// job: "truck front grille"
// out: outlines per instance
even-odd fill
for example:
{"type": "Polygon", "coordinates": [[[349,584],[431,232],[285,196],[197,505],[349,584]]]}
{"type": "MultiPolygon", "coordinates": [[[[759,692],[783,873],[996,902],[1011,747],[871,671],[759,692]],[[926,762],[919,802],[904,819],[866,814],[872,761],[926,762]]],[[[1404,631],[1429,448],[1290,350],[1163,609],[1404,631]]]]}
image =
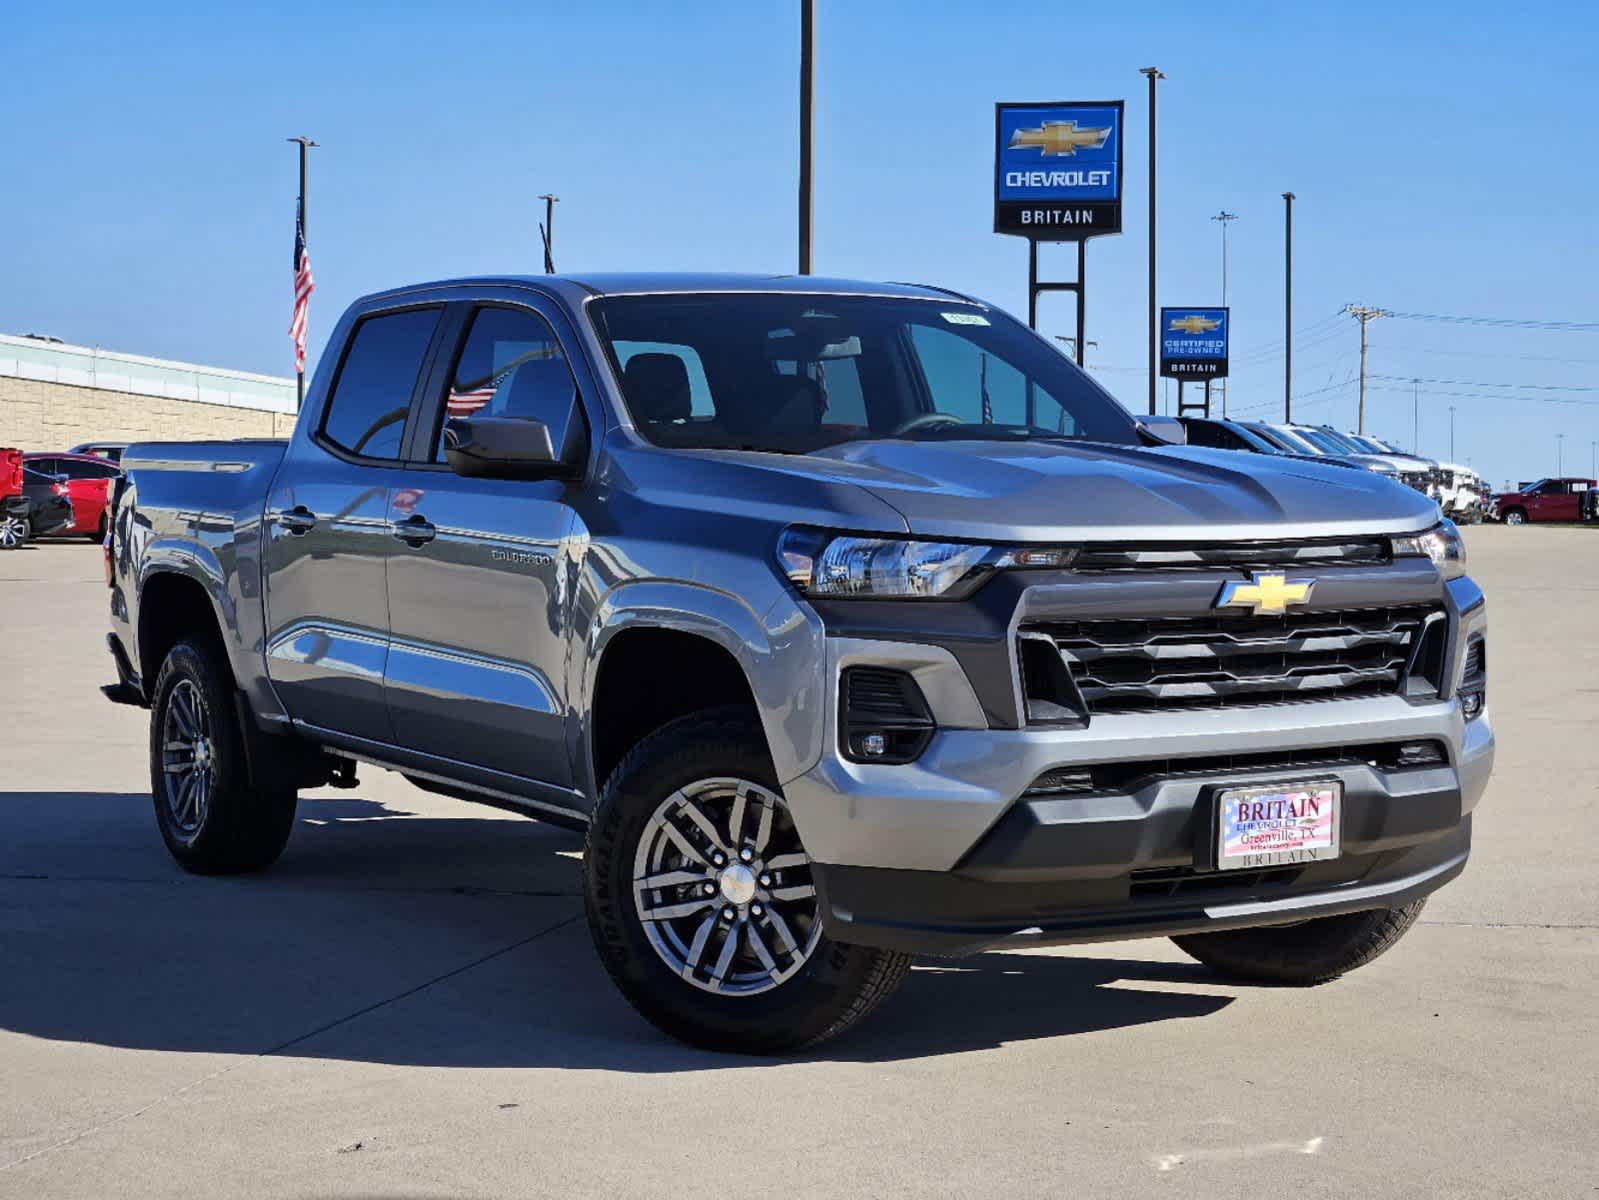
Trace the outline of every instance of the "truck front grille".
{"type": "Polygon", "coordinates": [[[1265,704],[1317,699],[1394,694],[1401,690],[1424,622],[1436,609],[1425,605],[1330,612],[1291,613],[1278,616],[1221,615],[1141,620],[1092,620],[1027,627],[1027,633],[1045,635],[1057,646],[1088,714],[1265,704]]]}

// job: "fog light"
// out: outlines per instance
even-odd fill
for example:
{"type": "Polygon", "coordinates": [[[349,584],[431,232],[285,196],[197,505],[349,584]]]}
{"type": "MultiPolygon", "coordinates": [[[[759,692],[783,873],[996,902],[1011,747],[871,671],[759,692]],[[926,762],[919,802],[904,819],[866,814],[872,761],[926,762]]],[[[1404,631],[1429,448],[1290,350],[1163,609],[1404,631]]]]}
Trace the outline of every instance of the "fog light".
{"type": "Polygon", "coordinates": [[[1482,691],[1461,692],[1460,701],[1463,715],[1468,720],[1474,719],[1481,715],[1485,701],[1485,695],[1482,691]]]}
{"type": "Polygon", "coordinates": [[[885,735],[881,733],[868,733],[863,736],[861,742],[863,752],[868,756],[879,757],[885,754],[887,750],[887,740],[885,735]]]}

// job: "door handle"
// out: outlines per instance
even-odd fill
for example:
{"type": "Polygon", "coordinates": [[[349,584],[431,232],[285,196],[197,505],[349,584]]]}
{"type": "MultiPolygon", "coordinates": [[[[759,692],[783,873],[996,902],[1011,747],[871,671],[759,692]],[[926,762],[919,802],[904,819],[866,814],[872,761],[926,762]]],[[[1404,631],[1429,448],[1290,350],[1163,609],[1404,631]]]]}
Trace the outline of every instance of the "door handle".
{"type": "Polygon", "coordinates": [[[436,527],[420,515],[413,515],[404,521],[394,523],[391,527],[392,536],[414,548],[419,547],[433,540],[437,533],[436,527]]]}
{"type": "Polygon", "coordinates": [[[303,535],[309,532],[317,523],[317,518],[309,509],[303,506],[298,506],[280,514],[278,519],[281,526],[291,534],[296,535],[303,535]]]}

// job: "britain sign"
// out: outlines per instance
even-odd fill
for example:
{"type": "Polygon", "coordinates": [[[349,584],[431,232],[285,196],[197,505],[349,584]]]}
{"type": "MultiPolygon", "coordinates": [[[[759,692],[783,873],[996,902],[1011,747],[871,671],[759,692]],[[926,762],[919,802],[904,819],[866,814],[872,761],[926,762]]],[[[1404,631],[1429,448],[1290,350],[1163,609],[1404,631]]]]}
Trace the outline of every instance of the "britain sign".
{"type": "Polygon", "coordinates": [[[1229,310],[1225,308],[1164,308],[1160,309],[1161,348],[1159,375],[1172,378],[1201,380],[1225,377],[1228,372],[1229,337],[1229,310]]]}
{"type": "Polygon", "coordinates": [[[1121,232],[1123,101],[996,104],[995,231],[1039,240],[1072,241],[1121,232]]]}

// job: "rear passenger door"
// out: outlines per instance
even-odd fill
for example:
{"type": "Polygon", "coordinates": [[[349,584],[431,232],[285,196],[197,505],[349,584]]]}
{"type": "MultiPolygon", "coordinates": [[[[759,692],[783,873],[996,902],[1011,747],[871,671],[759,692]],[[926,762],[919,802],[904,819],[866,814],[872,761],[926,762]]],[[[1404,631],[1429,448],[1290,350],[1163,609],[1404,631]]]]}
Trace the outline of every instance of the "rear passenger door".
{"type": "Polygon", "coordinates": [[[267,630],[265,652],[268,673],[291,718],[318,728],[376,744],[394,741],[382,687],[389,646],[386,570],[395,542],[389,528],[390,495],[402,480],[402,453],[443,310],[439,305],[373,312],[355,323],[315,428],[296,433],[268,500],[265,561],[267,630]]]}
{"type": "Polygon", "coordinates": [[[567,748],[568,666],[572,643],[571,600],[583,538],[570,499],[583,481],[474,479],[454,475],[442,458],[443,421],[455,415],[545,419],[574,395],[573,346],[558,312],[531,302],[462,306],[456,347],[438,356],[441,378],[430,391],[431,419],[420,423],[405,484],[392,495],[389,517],[397,536],[388,570],[388,605],[393,640],[386,673],[388,702],[398,742],[412,749],[563,790],[574,777],[567,748]]]}

